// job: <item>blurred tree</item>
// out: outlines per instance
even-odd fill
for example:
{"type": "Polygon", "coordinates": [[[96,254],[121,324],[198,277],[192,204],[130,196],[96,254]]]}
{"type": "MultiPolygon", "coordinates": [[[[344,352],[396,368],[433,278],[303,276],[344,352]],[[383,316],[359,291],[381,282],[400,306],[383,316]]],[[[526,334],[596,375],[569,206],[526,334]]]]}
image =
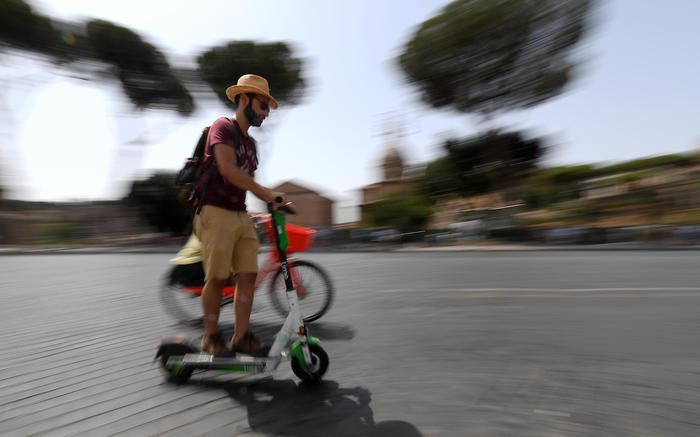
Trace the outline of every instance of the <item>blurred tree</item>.
{"type": "Polygon", "coordinates": [[[583,183],[586,179],[597,176],[598,169],[591,165],[576,165],[578,166],[557,167],[541,170],[533,173],[524,184],[523,199],[528,206],[532,208],[542,208],[554,204],[580,198],[584,186],[583,183]]]}
{"type": "Polygon", "coordinates": [[[175,71],[171,68],[164,55],[154,46],[146,42],[134,31],[103,20],[90,20],[85,25],[53,20],[34,12],[24,0],[0,0],[0,50],[3,44],[52,56],[55,63],[75,62],[73,70],[84,66],[83,77],[101,78],[103,73],[85,65],[83,61],[100,60],[113,66],[113,74],[119,79],[128,98],[139,108],[153,107],[175,110],[184,115],[192,114],[195,106],[193,99],[183,81],[196,90],[208,85],[225,105],[232,106],[222,91],[244,73],[253,72],[266,77],[272,86],[272,93],[280,103],[297,104],[303,94],[305,84],[301,75],[303,66],[302,60],[293,56],[292,49],[285,43],[256,43],[248,41],[231,42],[225,45],[211,48],[198,58],[200,72],[183,69],[175,71]]]}
{"type": "Polygon", "coordinates": [[[198,62],[203,78],[223,103],[233,109],[233,104],[226,96],[224,92],[227,87],[233,84],[241,76],[248,73],[253,73],[265,77],[271,86],[271,94],[282,104],[294,104],[298,103],[304,91],[305,83],[301,75],[303,66],[302,60],[294,57],[291,48],[284,42],[268,43],[256,43],[249,41],[237,41],[221,46],[213,47],[198,57],[198,62]]]}
{"type": "Polygon", "coordinates": [[[449,156],[455,163],[463,180],[459,188],[464,192],[469,189],[468,179],[477,177],[485,172],[489,173],[494,188],[505,189],[513,186],[518,178],[527,174],[528,170],[534,169],[545,150],[542,138],[527,139],[522,132],[503,132],[494,130],[474,138],[457,142],[448,142],[445,146],[449,156]]]}
{"type": "Polygon", "coordinates": [[[425,169],[423,176],[419,178],[419,184],[422,188],[423,193],[434,199],[455,194],[460,181],[459,173],[453,161],[446,157],[442,157],[428,163],[425,169]]]}
{"type": "Polygon", "coordinates": [[[88,36],[97,58],[111,64],[115,67],[115,74],[120,81],[126,94],[135,105],[140,108],[150,106],[174,109],[183,114],[189,115],[194,109],[194,103],[190,94],[178,78],[176,78],[163,54],[153,46],[145,41],[133,31],[102,20],[92,20],[87,23],[87,30],[88,36]]]}
{"type": "Polygon", "coordinates": [[[173,185],[175,172],[159,172],[144,180],[133,181],[129,194],[123,199],[127,205],[135,207],[148,224],[152,226],[160,232],[170,232],[176,235],[181,235],[188,229],[192,219],[190,212],[180,204],[176,197],[176,191],[173,185]]]}
{"type": "Polygon", "coordinates": [[[570,56],[571,51],[587,29],[587,18],[594,0],[457,0],[449,4],[436,16],[424,22],[403,49],[398,61],[408,80],[420,89],[422,99],[433,107],[451,107],[461,112],[487,114],[534,106],[560,94],[573,77],[575,63],[570,56]]]}
{"type": "Polygon", "coordinates": [[[423,191],[432,198],[453,194],[465,196],[481,194],[497,189],[516,190],[518,187],[517,180],[536,167],[545,150],[542,138],[528,139],[520,132],[505,132],[494,130],[471,138],[448,140],[443,146],[447,155],[428,164],[422,181],[423,191]]]}
{"type": "Polygon", "coordinates": [[[426,196],[416,195],[407,191],[399,191],[388,195],[383,199],[373,202],[365,206],[368,219],[373,226],[394,228],[404,232],[424,229],[433,211],[430,200],[426,196]]]}
{"type": "Polygon", "coordinates": [[[58,40],[58,35],[53,28],[49,19],[43,16],[36,14],[28,4],[22,0],[2,0],[0,3],[0,41],[16,47],[44,52],[50,52],[52,47],[55,47],[58,40]]]}
{"type": "Polygon", "coordinates": [[[588,178],[596,176],[597,169],[594,166],[586,164],[587,165],[582,165],[562,167],[556,167],[544,170],[537,173],[532,176],[532,180],[535,182],[540,182],[546,184],[557,184],[559,185],[574,184],[588,178]]]}

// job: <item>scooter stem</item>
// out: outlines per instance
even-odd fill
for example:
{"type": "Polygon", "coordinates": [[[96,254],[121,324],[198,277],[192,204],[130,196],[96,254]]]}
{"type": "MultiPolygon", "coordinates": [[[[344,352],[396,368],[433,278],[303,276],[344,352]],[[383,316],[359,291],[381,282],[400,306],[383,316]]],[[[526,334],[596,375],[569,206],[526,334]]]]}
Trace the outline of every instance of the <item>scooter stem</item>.
{"type": "Polygon", "coordinates": [[[285,215],[277,210],[274,203],[268,201],[267,206],[268,212],[271,214],[275,248],[276,248],[280,261],[282,273],[284,278],[287,292],[292,291],[294,288],[293,282],[290,274],[288,262],[286,254],[286,248],[282,248],[282,234],[286,235],[285,222],[285,215]]]}

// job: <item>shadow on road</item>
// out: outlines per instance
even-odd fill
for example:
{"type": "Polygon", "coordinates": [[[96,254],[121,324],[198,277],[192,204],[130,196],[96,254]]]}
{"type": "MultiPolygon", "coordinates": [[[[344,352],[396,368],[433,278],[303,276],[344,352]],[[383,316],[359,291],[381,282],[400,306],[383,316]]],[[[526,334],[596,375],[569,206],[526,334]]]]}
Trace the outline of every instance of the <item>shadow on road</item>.
{"type": "Polygon", "coordinates": [[[314,336],[324,340],[351,340],[355,337],[356,333],[355,329],[351,326],[338,323],[326,322],[320,321],[322,322],[314,322],[308,325],[309,332],[314,336]]]}
{"type": "Polygon", "coordinates": [[[421,437],[419,430],[411,424],[403,421],[386,421],[375,423],[370,405],[371,396],[369,391],[363,387],[343,388],[335,381],[323,381],[317,384],[297,384],[291,380],[281,380],[264,379],[252,382],[219,382],[211,380],[204,380],[200,382],[203,386],[225,390],[234,400],[247,408],[249,426],[253,431],[270,435],[297,436],[303,437],[318,436],[399,437],[421,437]]]}

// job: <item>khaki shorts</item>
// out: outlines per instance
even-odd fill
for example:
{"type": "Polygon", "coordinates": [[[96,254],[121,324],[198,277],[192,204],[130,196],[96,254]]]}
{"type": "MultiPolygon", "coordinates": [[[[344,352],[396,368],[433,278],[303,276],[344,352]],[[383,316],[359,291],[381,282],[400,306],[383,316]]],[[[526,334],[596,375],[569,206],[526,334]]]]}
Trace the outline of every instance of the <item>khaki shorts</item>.
{"type": "Polygon", "coordinates": [[[233,211],[210,205],[204,205],[200,213],[195,216],[194,223],[195,234],[202,243],[202,258],[206,279],[226,279],[233,273],[254,273],[258,271],[257,257],[259,245],[257,234],[250,218],[246,211],[233,211]]]}

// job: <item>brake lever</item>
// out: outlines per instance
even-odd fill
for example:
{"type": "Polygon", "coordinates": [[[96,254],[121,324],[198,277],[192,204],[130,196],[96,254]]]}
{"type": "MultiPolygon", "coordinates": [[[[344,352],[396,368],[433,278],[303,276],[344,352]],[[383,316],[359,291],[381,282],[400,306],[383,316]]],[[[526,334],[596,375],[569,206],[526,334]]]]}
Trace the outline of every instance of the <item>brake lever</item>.
{"type": "Polygon", "coordinates": [[[293,203],[291,202],[287,202],[287,203],[278,208],[278,209],[283,211],[288,214],[292,215],[296,215],[297,213],[296,209],[293,203]]]}
{"type": "MultiPolygon", "coordinates": [[[[270,213],[273,208],[291,215],[296,215],[297,213],[296,209],[293,203],[294,202],[288,202],[285,204],[275,208],[273,203],[269,203],[268,206],[268,210],[270,213]]],[[[280,197],[278,197],[274,199],[276,203],[281,203],[283,199],[280,197]]]]}

